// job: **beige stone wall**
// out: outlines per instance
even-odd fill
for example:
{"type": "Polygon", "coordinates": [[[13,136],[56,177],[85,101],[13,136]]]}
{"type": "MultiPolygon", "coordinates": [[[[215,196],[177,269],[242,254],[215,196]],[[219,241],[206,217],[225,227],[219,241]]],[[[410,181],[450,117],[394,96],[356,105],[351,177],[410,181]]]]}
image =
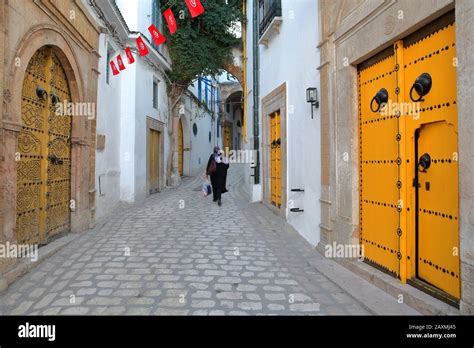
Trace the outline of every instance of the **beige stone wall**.
{"type": "Polygon", "coordinates": [[[474,27],[472,20],[474,13],[474,3],[469,0],[422,0],[418,1],[400,0],[342,0],[338,1],[321,0],[320,12],[321,24],[321,40],[319,45],[321,52],[321,119],[322,147],[329,147],[322,150],[323,173],[322,178],[322,192],[321,241],[317,248],[322,251],[325,244],[335,241],[339,243],[351,243],[353,237],[358,238],[358,215],[359,209],[358,176],[357,71],[357,65],[392,44],[395,40],[405,37],[455,7],[456,11],[457,45],[457,53],[460,64],[457,75],[458,83],[460,191],[460,211],[461,219],[460,230],[462,292],[461,309],[463,313],[473,313],[474,293],[474,247],[474,214],[474,162],[472,155],[474,148],[474,125],[472,116],[473,112],[470,100],[474,91],[473,77],[474,55],[474,46],[472,42],[474,27]],[[350,154],[350,160],[346,162],[342,160],[344,151],[350,154]],[[398,19],[401,10],[403,14],[403,20],[398,19]]]}
{"type": "MultiPolygon", "coordinates": [[[[15,242],[16,198],[16,164],[15,160],[16,142],[21,126],[21,92],[25,73],[29,60],[38,49],[45,45],[53,46],[65,70],[69,83],[73,102],[83,102],[96,103],[98,70],[97,66],[99,56],[97,52],[99,31],[80,0],[27,0],[7,1],[1,0],[0,5],[0,61],[5,64],[0,65],[0,83],[3,95],[2,112],[0,121],[0,242],[8,241],[15,242]]],[[[88,228],[93,218],[94,203],[95,127],[95,120],[89,120],[85,117],[73,117],[72,140],[71,198],[76,200],[76,210],[71,213],[72,232],[77,232],[88,228]]],[[[0,275],[14,266],[14,260],[0,262],[0,275]]]]}
{"type": "Polygon", "coordinates": [[[474,156],[474,109],[471,98],[474,94],[474,43],[472,39],[474,35],[474,2],[470,0],[457,0],[455,9],[456,21],[457,57],[459,61],[457,79],[459,129],[458,128],[459,156],[460,228],[460,244],[462,292],[461,311],[466,314],[474,315],[474,156]]]}

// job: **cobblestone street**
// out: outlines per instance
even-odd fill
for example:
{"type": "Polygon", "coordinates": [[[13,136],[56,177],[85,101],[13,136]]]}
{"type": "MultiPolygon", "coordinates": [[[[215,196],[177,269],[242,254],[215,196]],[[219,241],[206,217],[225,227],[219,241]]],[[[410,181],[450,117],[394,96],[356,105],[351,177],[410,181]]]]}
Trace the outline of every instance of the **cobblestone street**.
{"type": "MultiPolygon", "coordinates": [[[[158,195],[152,196],[143,203],[121,211],[96,229],[80,234],[59,252],[48,258],[11,286],[0,297],[0,313],[16,315],[59,314],[191,315],[292,314],[302,315],[353,314],[380,314],[370,310],[370,305],[353,297],[350,289],[343,289],[312,266],[312,262],[334,262],[323,258],[280,219],[260,204],[251,204],[240,189],[242,181],[239,168],[236,164],[230,171],[229,186],[230,192],[224,195],[222,207],[217,206],[210,197],[204,198],[200,190],[201,182],[199,178],[185,178],[179,188],[168,188],[158,195]]],[[[374,299],[381,299],[387,303],[379,303],[381,313],[416,314],[416,312],[358,277],[365,284],[364,292],[374,299]]],[[[334,278],[341,276],[339,268],[334,269],[334,278]]]]}

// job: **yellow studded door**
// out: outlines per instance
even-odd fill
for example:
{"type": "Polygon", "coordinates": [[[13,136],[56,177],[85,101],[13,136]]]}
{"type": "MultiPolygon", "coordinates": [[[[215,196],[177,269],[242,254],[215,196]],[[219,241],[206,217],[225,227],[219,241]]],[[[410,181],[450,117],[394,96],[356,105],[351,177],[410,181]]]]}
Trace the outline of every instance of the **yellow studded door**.
{"type": "Polygon", "coordinates": [[[399,252],[399,237],[397,231],[401,223],[401,212],[398,205],[400,197],[400,188],[396,185],[399,180],[399,143],[396,139],[399,126],[399,119],[392,110],[387,107],[382,107],[382,102],[397,101],[397,96],[395,92],[397,85],[396,56],[393,47],[371,60],[360,66],[358,75],[359,83],[359,133],[360,141],[359,145],[360,155],[360,241],[364,248],[366,260],[393,275],[398,277],[400,273],[399,252]],[[378,94],[380,99],[374,99],[378,94]],[[385,92],[387,100],[383,98],[385,92]]]}
{"type": "Polygon", "coordinates": [[[160,133],[153,129],[149,129],[148,147],[149,147],[148,151],[149,157],[149,175],[148,173],[149,181],[149,193],[151,194],[155,193],[159,191],[159,156],[160,150],[159,152],[160,140],[160,133]]]}
{"type": "Polygon", "coordinates": [[[271,204],[280,207],[281,205],[281,149],[280,126],[280,112],[276,112],[270,116],[270,143],[271,147],[270,160],[270,168],[271,178],[270,182],[271,188],[271,196],[270,194],[271,204]]]}
{"type": "Polygon", "coordinates": [[[418,141],[416,151],[417,159],[417,209],[417,274],[419,278],[446,292],[456,298],[460,298],[459,279],[459,264],[458,183],[458,170],[457,161],[453,160],[453,154],[457,154],[457,133],[453,125],[442,121],[433,123],[422,125],[417,134],[418,141]]]}
{"type": "Polygon", "coordinates": [[[224,128],[224,151],[229,151],[232,149],[231,136],[231,127],[227,125],[225,125],[224,128]]]}
{"type": "Polygon", "coordinates": [[[436,294],[438,289],[455,301],[460,298],[459,249],[459,195],[457,154],[458,150],[458,124],[456,94],[456,58],[454,14],[450,13],[422,31],[404,40],[404,98],[407,102],[417,104],[417,113],[412,117],[407,117],[407,152],[413,158],[412,166],[408,168],[408,177],[414,179],[408,199],[411,207],[408,223],[408,233],[411,238],[408,242],[409,271],[408,276],[410,280],[421,280],[427,289],[436,294]]]}
{"type": "Polygon", "coordinates": [[[459,250],[459,205],[457,149],[456,61],[454,13],[449,13],[438,20],[423,28],[361,65],[358,70],[359,87],[360,185],[360,240],[364,247],[366,260],[396,276],[403,281],[408,281],[434,295],[454,304],[460,297],[459,250]]]}
{"type": "Polygon", "coordinates": [[[71,101],[70,92],[65,72],[60,62],[52,48],[44,47],[36,52],[28,64],[23,85],[22,96],[22,120],[23,126],[18,137],[17,150],[17,212],[16,235],[18,243],[35,244],[44,244],[51,237],[70,229],[70,215],[71,153],[70,149],[71,139],[71,118],[66,109],[59,110],[55,107],[60,103],[71,101]]]}

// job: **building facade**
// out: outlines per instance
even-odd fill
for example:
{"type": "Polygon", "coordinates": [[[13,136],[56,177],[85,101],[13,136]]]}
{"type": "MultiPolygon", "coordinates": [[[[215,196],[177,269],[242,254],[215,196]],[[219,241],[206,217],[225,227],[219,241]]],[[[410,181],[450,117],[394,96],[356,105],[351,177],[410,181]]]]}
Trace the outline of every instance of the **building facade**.
{"type": "Polygon", "coordinates": [[[325,245],[333,243],[359,243],[365,247],[365,260],[375,267],[454,306],[460,306],[461,313],[472,314],[474,308],[472,215],[474,203],[473,186],[472,134],[474,127],[470,99],[472,94],[473,48],[471,40],[474,30],[471,19],[474,9],[472,1],[423,1],[423,6],[413,1],[381,1],[321,1],[321,39],[319,45],[321,52],[321,126],[322,164],[321,187],[321,240],[318,246],[322,251],[325,245]]]}
{"type": "Polygon", "coordinates": [[[98,2],[92,1],[90,7],[102,29],[99,48],[100,57],[99,66],[100,73],[98,95],[98,132],[96,172],[97,185],[96,190],[98,217],[103,217],[110,213],[120,202],[133,203],[142,201],[151,194],[159,192],[166,184],[166,173],[167,153],[170,142],[168,122],[168,97],[166,79],[166,73],[172,68],[165,47],[155,47],[146,28],[153,22],[157,27],[161,26],[161,19],[153,1],[142,1],[135,3],[124,1],[106,1],[98,2]],[[109,62],[116,59],[119,54],[124,61],[126,67],[119,75],[113,76],[109,62]],[[142,36],[149,51],[148,56],[140,57],[135,49],[137,36],[142,36]],[[134,64],[128,64],[125,53],[126,46],[133,48],[134,64]]]}
{"type": "MultiPolygon", "coordinates": [[[[1,1],[0,9],[0,81],[3,98],[0,130],[0,241],[15,244],[45,244],[64,233],[86,230],[94,220],[95,191],[95,136],[96,130],[95,111],[98,70],[98,47],[99,29],[83,4],[77,1],[1,1]],[[58,109],[58,105],[72,105],[69,109],[58,109]],[[75,108],[81,105],[81,111],[75,108]]],[[[5,283],[11,283],[21,272],[22,264],[15,259],[1,258],[0,263],[0,278],[5,283]]]]}
{"type": "Polygon", "coordinates": [[[246,54],[248,58],[246,62],[246,130],[248,139],[247,148],[259,150],[259,160],[256,166],[247,170],[247,177],[254,178],[249,190],[253,201],[261,201],[276,213],[286,218],[291,225],[312,245],[319,243],[320,203],[320,126],[318,109],[307,103],[306,92],[308,88],[319,88],[319,55],[317,46],[319,35],[318,1],[306,0],[298,1],[278,0],[247,1],[246,54]]]}
{"type": "Polygon", "coordinates": [[[219,140],[218,123],[217,121],[220,102],[220,89],[216,79],[211,77],[202,77],[195,80],[182,97],[181,102],[183,107],[180,111],[179,129],[178,136],[178,165],[180,176],[199,176],[203,174],[209,157],[213,150],[214,146],[218,145],[219,140]]]}
{"type": "Polygon", "coordinates": [[[220,106],[220,112],[219,123],[222,136],[222,148],[230,150],[242,150],[244,147],[244,129],[243,106],[243,89],[240,83],[228,73],[224,73],[221,77],[219,84],[222,92],[222,102],[220,106]]]}

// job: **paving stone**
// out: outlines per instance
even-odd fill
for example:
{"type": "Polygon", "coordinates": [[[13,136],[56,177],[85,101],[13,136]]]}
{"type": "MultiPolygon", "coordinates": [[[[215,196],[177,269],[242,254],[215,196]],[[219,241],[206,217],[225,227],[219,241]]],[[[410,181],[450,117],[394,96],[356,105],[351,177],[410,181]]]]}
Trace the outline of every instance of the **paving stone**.
{"type": "Polygon", "coordinates": [[[320,310],[320,305],[318,304],[311,303],[307,304],[290,304],[290,306],[289,306],[291,311],[313,312],[319,312],[320,310]]]}
{"type": "Polygon", "coordinates": [[[288,299],[288,297],[283,293],[267,293],[264,295],[267,300],[272,301],[287,301],[288,299]]]}
{"type": "Polygon", "coordinates": [[[188,309],[179,309],[163,308],[159,308],[152,314],[157,315],[174,316],[174,315],[178,316],[179,315],[186,315],[190,312],[189,311],[188,309]]]}
{"type": "Polygon", "coordinates": [[[150,314],[152,310],[150,307],[132,307],[128,309],[127,309],[125,314],[128,315],[135,315],[139,316],[146,315],[150,315],[150,314]]]}
{"type": "Polygon", "coordinates": [[[61,315],[83,315],[87,314],[90,310],[90,308],[86,307],[69,307],[71,308],[66,308],[61,311],[60,314],[61,315]]]}
{"type": "Polygon", "coordinates": [[[260,302],[242,302],[238,304],[238,308],[245,310],[261,310],[262,308],[262,303],[260,302]]]}
{"type": "Polygon", "coordinates": [[[18,305],[10,314],[13,315],[24,315],[33,304],[35,302],[31,301],[25,301],[18,305]]]}
{"type": "Polygon", "coordinates": [[[201,298],[208,299],[212,298],[212,294],[213,295],[211,291],[197,291],[190,297],[195,298],[201,298]]]}
{"type": "Polygon", "coordinates": [[[47,294],[41,298],[39,302],[35,304],[34,309],[40,309],[45,307],[49,305],[58,294],[56,293],[49,293],[47,294]]]}
{"type": "Polygon", "coordinates": [[[285,310],[285,306],[280,304],[268,304],[267,307],[269,310],[276,311],[281,311],[285,310]]]}
{"type": "Polygon", "coordinates": [[[212,308],[215,306],[216,302],[212,300],[192,300],[191,305],[191,307],[196,308],[212,308]]]}
{"type": "Polygon", "coordinates": [[[113,305],[117,305],[121,303],[121,299],[119,298],[98,297],[94,297],[86,302],[86,304],[91,305],[107,305],[105,306],[113,305]]]}

